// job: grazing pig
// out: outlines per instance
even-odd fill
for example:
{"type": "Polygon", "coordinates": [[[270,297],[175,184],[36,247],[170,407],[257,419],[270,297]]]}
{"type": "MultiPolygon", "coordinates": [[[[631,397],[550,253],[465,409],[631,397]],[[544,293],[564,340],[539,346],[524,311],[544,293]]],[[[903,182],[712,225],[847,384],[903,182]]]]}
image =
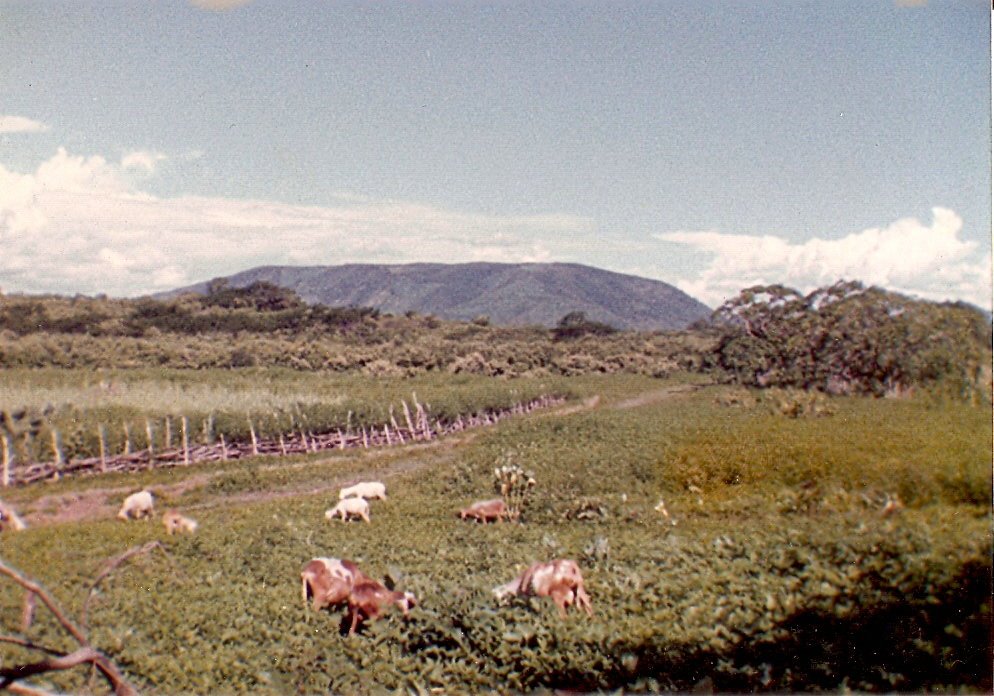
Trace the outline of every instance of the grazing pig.
{"type": "Polygon", "coordinates": [[[116,517],[121,520],[136,519],[144,517],[151,517],[154,511],[153,504],[153,496],[149,491],[144,490],[128,496],[125,500],[116,517]]]}
{"type": "Polygon", "coordinates": [[[340,489],[339,500],[351,497],[358,497],[366,499],[379,499],[386,500],[386,486],[381,482],[361,482],[352,486],[340,489]]]}
{"type": "Polygon", "coordinates": [[[8,505],[0,501],[0,531],[4,531],[8,530],[15,531],[22,531],[28,527],[17,513],[8,505]]]}
{"type": "Polygon", "coordinates": [[[176,509],[172,509],[165,512],[163,516],[162,521],[168,535],[175,533],[194,533],[198,527],[198,523],[193,519],[183,516],[176,509]]]}
{"type": "Polygon", "coordinates": [[[368,579],[352,561],[341,559],[320,557],[314,558],[305,565],[301,573],[303,602],[306,609],[309,596],[313,601],[313,610],[318,611],[325,607],[332,607],[346,603],[354,584],[359,581],[368,579]]]}
{"type": "Polygon", "coordinates": [[[375,620],[381,613],[391,605],[397,606],[406,618],[410,608],[416,605],[416,598],[412,593],[392,591],[377,581],[367,578],[355,583],[348,597],[348,612],[351,617],[349,636],[354,633],[359,622],[375,620]]]}
{"type": "Polygon", "coordinates": [[[514,595],[533,595],[541,597],[550,596],[558,607],[561,616],[566,617],[566,607],[574,604],[585,611],[589,617],[593,613],[590,599],[584,589],[582,575],[575,561],[564,559],[558,559],[548,562],[537,562],[528,567],[522,574],[510,582],[493,589],[495,596],[499,599],[514,595]]]}
{"type": "Polygon", "coordinates": [[[368,523],[370,522],[368,502],[362,498],[347,498],[340,500],[338,504],[325,512],[325,516],[330,522],[336,515],[340,515],[343,522],[349,517],[359,517],[368,523]]]}
{"type": "Polygon", "coordinates": [[[509,513],[503,500],[501,499],[491,499],[493,500],[479,501],[475,502],[468,507],[459,511],[459,515],[460,519],[473,519],[485,523],[492,520],[499,522],[503,519],[510,519],[509,513]]]}
{"type": "Polygon", "coordinates": [[[892,494],[886,494],[883,507],[881,511],[881,516],[886,517],[892,516],[905,508],[904,504],[896,493],[892,494]]]}

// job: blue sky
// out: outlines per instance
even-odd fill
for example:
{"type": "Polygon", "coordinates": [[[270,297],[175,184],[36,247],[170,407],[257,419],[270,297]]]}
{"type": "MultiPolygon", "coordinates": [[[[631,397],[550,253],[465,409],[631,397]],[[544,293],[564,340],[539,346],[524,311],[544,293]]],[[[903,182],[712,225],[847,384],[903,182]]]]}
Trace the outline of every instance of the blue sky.
{"type": "Polygon", "coordinates": [[[139,295],[265,264],[402,263],[420,261],[570,261],[661,279],[714,306],[751,284],[781,282],[806,291],[845,277],[931,299],[961,299],[991,308],[991,46],[989,5],[980,1],[534,2],[318,2],[209,0],[141,2],[0,1],[0,287],[5,292],[139,295]]]}

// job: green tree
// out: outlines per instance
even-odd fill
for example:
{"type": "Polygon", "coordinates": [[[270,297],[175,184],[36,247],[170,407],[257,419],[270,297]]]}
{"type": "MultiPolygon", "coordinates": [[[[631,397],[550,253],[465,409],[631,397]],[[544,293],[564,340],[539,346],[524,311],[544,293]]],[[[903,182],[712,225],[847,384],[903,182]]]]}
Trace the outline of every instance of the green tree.
{"type": "Polygon", "coordinates": [[[937,303],[921,301],[854,282],[840,282],[805,295],[780,285],[750,287],[714,311],[711,321],[723,331],[708,365],[726,373],[732,380],[757,386],[798,387],[840,393],[867,393],[880,395],[943,382],[964,393],[973,393],[990,380],[991,346],[991,323],[978,309],[959,303],[937,303]]]}
{"type": "Polygon", "coordinates": [[[604,323],[588,320],[585,313],[581,311],[572,311],[563,316],[553,330],[553,340],[560,340],[573,339],[588,335],[603,336],[618,332],[616,328],[604,323]]]}

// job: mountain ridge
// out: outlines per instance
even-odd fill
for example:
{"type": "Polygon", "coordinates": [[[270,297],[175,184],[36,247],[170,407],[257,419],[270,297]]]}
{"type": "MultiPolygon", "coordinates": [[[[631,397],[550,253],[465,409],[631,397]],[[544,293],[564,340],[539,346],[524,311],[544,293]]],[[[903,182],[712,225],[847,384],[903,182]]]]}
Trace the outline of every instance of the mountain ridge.
{"type": "MultiPolygon", "coordinates": [[[[591,320],[606,323],[620,329],[677,330],[710,315],[710,308],[675,287],[664,282],[573,263],[473,263],[349,264],[326,266],[259,266],[224,277],[232,287],[243,287],[262,280],[295,291],[304,301],[332,306],[368,306],[396,314],[414,311],[446,319],[467,321],[487,315],[493,324],[554,326],[566,313],[581,311],[591,320]]],[[[191,292],[205,295],[209,280],[155,295],[164,298],[191,292]]]]}

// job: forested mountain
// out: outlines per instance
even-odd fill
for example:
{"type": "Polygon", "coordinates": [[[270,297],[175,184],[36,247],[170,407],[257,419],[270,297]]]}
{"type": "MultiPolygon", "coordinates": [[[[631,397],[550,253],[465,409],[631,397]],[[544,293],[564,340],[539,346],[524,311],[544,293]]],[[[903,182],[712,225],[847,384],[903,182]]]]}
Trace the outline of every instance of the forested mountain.
{"type": "MultiPolygon", "coordinates": [[[[244,271],[225,278],[231,287],[241,288],[262,280],[295,291],[304,301],[332,306],[363,306],[397,314],[413,311],[446,319],[467,321],[486,315],[496,325],[539,325],[551,327],[569,312],[583,312],[587,318],[619,329],[662,330],[680,329],[709,315],[710,308],[667,283],[576,264],[506,264],[490,263],[426,264],[386,265],[361,264],[305,267],[265,266],[244,271]]],[[[208,281],[159,295],[167,298],[186,292],[207,293],[208,281]]]]}

